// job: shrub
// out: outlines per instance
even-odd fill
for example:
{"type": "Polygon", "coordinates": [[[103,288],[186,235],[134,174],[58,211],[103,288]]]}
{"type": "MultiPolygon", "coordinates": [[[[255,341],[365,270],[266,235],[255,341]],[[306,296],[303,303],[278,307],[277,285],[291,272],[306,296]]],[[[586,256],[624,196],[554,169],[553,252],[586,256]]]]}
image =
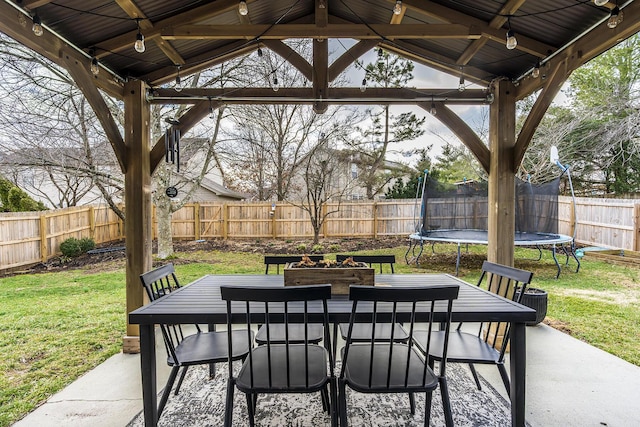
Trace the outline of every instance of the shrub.
{"type": "Polygon", "coordinates": [[[296,247],[297,251],[301,252],[305,252],[307,249],[307,245],[303,243],[296,245],[296,247]]]}
{"type": "Polygon", "coordinates": [[[323,252],[324,249],[322,245],[320,244],[316,244],[312,247],[311,251],[315,253],[319,253],[323,252]]]}
{"type": "Polygon", "coordinates": [[[86,252],[95,248],[95,241],[91,238],[85,238],[79,239],[72,237],[67,239],[60,244],[60,250],[65,257],[71,258],[76,257],[86,252]]]}
{"type": "Polygon", "coordinates": [[[60,245],[60,249],[63,255],[70,258],[79,256],[82,252],[80,245],[80,241],[76,238],[72,237],[63,241],[60,245]]]}
{"type": "Polygon", "coordinates": [[[86,237],[79,240],[80,250],[81,248],[82,253],[85,253],[91,250],[95,249],[95,242],[92,238],[88,237],[86,237]]]}
{"type": "Polygon", "coordinates": [[[331,244],[328,248],[329,252],[339,252],[341,250],[341,246],[338,244],[331,244]]]}

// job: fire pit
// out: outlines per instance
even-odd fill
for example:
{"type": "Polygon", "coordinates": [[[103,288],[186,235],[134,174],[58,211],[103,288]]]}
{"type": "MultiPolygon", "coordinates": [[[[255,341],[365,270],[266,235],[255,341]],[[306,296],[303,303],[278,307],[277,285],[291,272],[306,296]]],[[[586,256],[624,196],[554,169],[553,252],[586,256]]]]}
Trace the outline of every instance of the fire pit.
{"type": "Polygon", "coordinates": [[[374,286],[374,269],[369,267],[366,263],[355,262],[352,258],[348,258],[344,261],[339,263],[334,260],[322,260],[318,262],[311,261],[307,256],[303,256],[302,261],[289,264],[284,270],[284,282],[285,286],[309,285],[318,284],[332,284],[332,294],[337,295],[348,295],[350,284],[359,285],[374,286]]]}

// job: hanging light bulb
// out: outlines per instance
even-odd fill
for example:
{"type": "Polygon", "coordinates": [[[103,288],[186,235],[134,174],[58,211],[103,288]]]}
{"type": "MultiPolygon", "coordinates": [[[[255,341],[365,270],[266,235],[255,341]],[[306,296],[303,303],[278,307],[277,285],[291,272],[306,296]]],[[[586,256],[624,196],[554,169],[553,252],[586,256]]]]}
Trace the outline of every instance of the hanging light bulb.
{"type": "Polygon", "coordinates": [[[517,45],[517,40],[513,31],[514,30],[509,29],[507,32],[506,37],[506,48],[510,50],[514,50],[517,45]]]}
{"type": "Polygon", "coordinates": [[[177,73],[175,81],[174,90],[177,92],[181,92],[183,88],[182,79],[181,81],[180,72],[180,66],[176,66],[177,68],[177,73]]]}
{"type": "Polygon", "coordinates": [[[91,61],[90,70],[93,75],[96,76],[98,75],[100,70],[98,60],[94,55],[91,61]]]}
{"type": "Polygon", "coordinates": [[[603,6],[608,3],[609,0],[595,0],[593,1],[596,6],[603,6]]]}
{"type": "Polygon", "coordinates": [[[144,53],[146,48],[145,45],[144,41],[144,37],[141,32],[140,27],[140,19],[136,19],[137,26],[138,30],[136,37],[136,42],[135,40],[134,46],[135,50],[139,53],[144,53]]]}
{"type": "Polygon", "coordinates": [[[277,77],[274,71],[274,74],[272,84],[272,88],[274,92],[277,92],[279,89],[279,85],[277,77]]]}
{"type": "Polygon", "coordinates": [[[510,19],[509,17],[507,18],[508,30],[506,34],[506,48],[510,50],[514,50],[517,45],[517,40],[514,32],[511,28],[510,19]]]}
{"type": "Polygon", "coordinates": [[[437,115],[437,110],[434,101],[432,100],[429,112],[430,112],[430,114],[434,116],[437,115]]]}
{"type": "Polygon", "coordinates": [[[459,80],[458,91],[462,92],[466,89],[465,84],[464,76],[463,71],[463,67],[462,66],[460,72],[461,72],[459,80]]]}
{"type": "Polygon", "coordinates": [[[533,78],[538,78],[540,74],[540,67],[541,65],[539,59],[536,63],[536,64],[533,69],[531,74],[533,78]]]}
{"type": "Polygon", "coordinates": [[[382,48],[379,48],[378,51],[377,63],[379,66],[383,66],[384,64],[384,54],[382,48]]]}
{"type": "Polygon", "coordinates": [[[325,0],[320,0],[318,6],[319,9],[325,9],[326,7],[326,5],[325,0]]]}
{"type": "Polygon", "coordinates": [[[393,12],[396,15],[400,15],[402,12],[402,2],[401,0],[397,0],[394,7],[393,12]]]}
{"type": "Polygon", "coordinates": [[[257,52],[258,57],[261,59],[263,58],[263,53],[262,49],[258,47],[257,52]]]}
{"type": "Polygon", "coordinates": [[[611,11],[610,16],[607,22],[607,26],[612,29],[617,27],[617,25],[621,23],[623,20],[623,12],[621,11],[620,10],[618,6],[615,6],[611,11]]]}
{"type": "Polygon", "coordinates": [[[366,77],[364,78],[363,79],[360,88],[360,90],[361,92],[365,92],[367,87],[367,81],[366,77]]]}
{"type": "Polygon", "coordinates": [[[215,119],[214,109],[212,104],[212,100],[213,99],[209,98],[209,116],[211,120],[215,119]]]}
{"type": "Polygon", "coordinates": [[[247,4],[245,0],[240,0],[239,3],[238,7],[238,11],[240,15],[245,16],[248,14],[248,8],[247,4]]]}
{"type": "Polygon", "coordinates": [[[42,25],[41,20],[38,14],[36,13],[33,17],[33,21],[32,30],[35,35],[39,37],[43,35],[44,31],[42,25]]]}

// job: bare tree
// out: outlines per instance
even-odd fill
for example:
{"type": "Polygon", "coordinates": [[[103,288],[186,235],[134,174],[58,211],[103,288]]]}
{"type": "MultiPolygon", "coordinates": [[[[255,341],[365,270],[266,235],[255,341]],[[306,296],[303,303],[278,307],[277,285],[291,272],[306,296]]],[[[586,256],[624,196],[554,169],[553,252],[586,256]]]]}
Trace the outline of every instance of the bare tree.
{"type": "Polygon", "coordinates": [[[342,170],[345,160],[345,153],[328,147],[328,138],[322,138],[310,153],[305,157],[301,173],[306,184],[306,190],[302,200],[289,200],[290,203],[306,211],[309,215],[314,234],[314,243],[318,243],[321,230],[329,215],[339,211],[343,196],[351,188],[353,181],[347,178],[347,183],[343,182],[342,170]],[[338,202],[334,209],[329,210],[325,207],[328,201],[338,202]]]}
{"type": "MultiPolygon", "coordinates": [[[[3,153],[0,164],[6,176],[33,196],[45,201],[52,207],[66,207],[89,202],[102,196],[120,217],[125,218],[117,205],[121,195],[123,178],[112,150],[93,112],[79,90],[65,71],[26,48],[5,37],[0,35],[0,91],[4,99],[0,106],[0,115],[3,125],[0,129],[0,143],[3,153]]],[[[108,104],[116,106],[111,98],[104,97],[108,104]]]]}

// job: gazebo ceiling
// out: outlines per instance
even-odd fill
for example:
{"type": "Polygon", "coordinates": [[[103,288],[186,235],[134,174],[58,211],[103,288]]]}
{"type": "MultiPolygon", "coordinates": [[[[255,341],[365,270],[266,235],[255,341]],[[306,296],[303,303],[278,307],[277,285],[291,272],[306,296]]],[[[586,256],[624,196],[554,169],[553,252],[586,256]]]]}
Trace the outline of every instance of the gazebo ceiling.
{"type": "MultiPolygon", "coordinates": [[[[597,7],[592,0],[406,0],[401,2],[400,14],[394,14],[395,0],[247,0],[248,15],[240,15],[237,0],[196,1],[172,0],[71,0],[60,2],[41,0],[5,1],[4,9],[10,4],[32,16],[37,15],[45,27],[82,52],[88,65],[92,54],[119,79],[142,79],[153,87],[172,81],[178,70],[185,75],[265,46],[284,56],[288,48],[281,41],[292,38],[311,38],[317,41],[333,38],[350,38],[360,41],[332,64],[326,63],[321,73],[322,59],[314,54],[316,64],[308,64],[307,75],[311,81],[320,77],[330,81],[357,58],[372,48],[378,46],[434,68],[485,86],[498,77],[526,83],[518,96],[522,97],[542,86],[541,80],[528,77],[538,61],[544,66],[570,55],[578,55],[582,63],[638,31],[638,3],[633,0],[619,4],[626,18],[616,29],[607,29],[606,22],[616,4],[612,1],[597,7]],[[146,50],[141,54],[133,49],[139,27],[145,38],[146,50]],[[506,49],[506,33],[510,27],[518,40],[515,49],[506,49]]],[[[11,17],[5,14],[0,29],[13,37],[11,17]]],[[[41,38],[30,35],[30,47],[36,46],[41,38]]],[[[291,60],[304,70],[304,64],[294,55],[291,60]]]]}

